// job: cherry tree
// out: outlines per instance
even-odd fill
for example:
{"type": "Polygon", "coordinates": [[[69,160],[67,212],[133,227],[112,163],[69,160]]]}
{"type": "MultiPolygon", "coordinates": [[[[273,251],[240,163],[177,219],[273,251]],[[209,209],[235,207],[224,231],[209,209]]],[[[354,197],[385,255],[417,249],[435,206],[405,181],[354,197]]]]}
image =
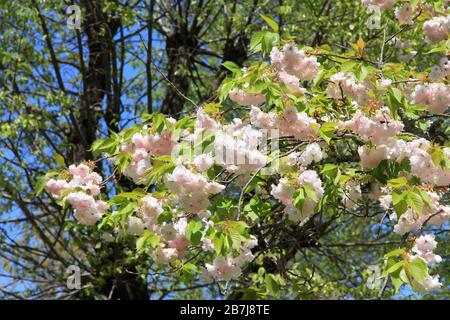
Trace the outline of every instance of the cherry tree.
{"type": "MultiPolygon", "coordinates": [[[[450,63],[446,55],[449,49],[450,17],[448,8],[438,1],[361,0],[364,6],[380,14],[380,37],[358,40],[344,53],[335,53],[330,45],[308,47],[280,35],[278,24],[270,17],[262,16],[272,30],[254,32],[249,49],[253,56],[243,68],[232,62],[222,63],[231,74],[223,80],[215,98],[196,107],[195,113],[176,119],[156,112],[142,115],[141,123],[93,142],[91,149],[98,158],[73,164],[66,169],[48,172],[40,181],[39,192],[46,190],[61,206],[72,210],[74,218],[90,232],[101,232],[104,242],[133,242],[136,255],[145,258],[154,273],[178,273],[183,281],[201,286],[217,285],[224,294],[234,298],[249,297],[259,298],[280,296],[288,283],[296,283],[289,291],[294,298],[296,287],[318,280],[306,270],[308,256],[299,254],[299,247],[326,248],[330,235],[337,238],[353,225],[347,221],[363,224],[375,217],[379,223],[368,223],[361,236],[378,226],[378,233],[393,238],[394,250],[389,249],[377,258],[377,264],[366,266],[364,282],[381,295],[388,287],[397,293],[404,284],[419,293],[432,292],[443,286],[435,269],[436,264],[445,263],[445,252],[439,252],[435,235],[449,220],[450,149],[448,143],[448,109],[450,105],[450,63]],[[420,51],[435,59],[433,64],[410,65],[409,61],[420,51]],[[98,164],[111,165],[110,176],[101,177],[96,171],[98,164]]],[[[370,251],[384,241],[366,242],[365,250],[370,251]]]]}

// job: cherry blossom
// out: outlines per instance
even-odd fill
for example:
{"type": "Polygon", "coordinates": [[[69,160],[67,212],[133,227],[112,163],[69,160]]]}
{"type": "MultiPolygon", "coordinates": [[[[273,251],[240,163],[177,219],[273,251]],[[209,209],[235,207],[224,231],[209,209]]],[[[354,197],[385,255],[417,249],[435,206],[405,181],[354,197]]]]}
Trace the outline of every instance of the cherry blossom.
{"type": "Polygon", "coordinates": [[[362,3],[366,6],[368,7],[373,6],[377,7],[383,10],[386,10],[392,8],[396,2],[396,0],[362,0],[362,3]]]}

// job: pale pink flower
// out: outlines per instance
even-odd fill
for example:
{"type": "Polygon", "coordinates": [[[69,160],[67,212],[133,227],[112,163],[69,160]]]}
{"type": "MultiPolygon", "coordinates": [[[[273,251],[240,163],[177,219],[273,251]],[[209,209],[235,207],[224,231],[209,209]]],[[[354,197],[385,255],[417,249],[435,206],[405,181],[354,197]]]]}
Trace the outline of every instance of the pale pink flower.
{"type": "Polygon", "coordinates": [[[193,159],[194,164],[199,171],[205,171],[212,167],[214,163],[214,160],[211,154],[201,154],[197,156],[193,159]]]}
{"type": "Polygon", "coordinates": [[[414,12],[413,9],[409,3],[406,3],[401,6],[402,7],[396,8],[395,13],[396,18],[398,19],[401,24],[412,24],[413,22],[413,16],[414,12]]]}
{"type": "Polygon", "coordinates": [[[292,206],[292,198],[295,191],[295,187],[292,183],[291,184],[287,178],[283,178],[279,180],[279,184],[275,186],[276,185],[272,185],[271,195],[282,203],[287,206],[292,206]]]}
{"type": "Polygon", "coordinates": [[[157,247],[154,251],[154,258],[157,263],[162,263],[164,264],[169,262],[177,258],[178,254],[177,249],[173,248],[167,248],[157,247]]]}
{"type": "Polygon", "coordinates": [[[365,168],[376,168],[382,160],[386,159],[387,155],[387,150],[385,146],[379,146],[375,148],[368,148],[370,147],[363,145],[365,146],[360,146],[358,149],[358,153],[360,157],[361,161],[361,165],[365,168]]]}
{"type": "Polygon", "coordinates": [[[66,181],[61,179],[55,180],[56,179],[51,179],[47,181],[45,185],[45,189],[54,197],[59,199],[61,191],[68,188],[68,185],[66,181]]]}
{"type": "Polygon", "coordinates": [[[215,130],[219,128],[219,124],[213,119],[208,115],[207,115],[203,109],[204,108],[200,108],[197,110],[197,114],[195,126],[197,128],[215,130]]]}
{"type": "Polygon", "coordinates": [[[442,113],[447,110],[450,105],[450,86],[446,85],[442,83],[430,83],[432,84],[421,85],[417,85],[412,95],[414,103],[426,105],[431,113],[442,113]]]}
{"type": "Polygon", "coordinates": [[[158,218],[164,210],[160,202],[155,198],[149,194],[145,196],[140,200],[139,209],[140,214],[145,223],[151,225],[151,224],[155,224],[158,218]]]}
{"type": "Polygon", "coordinates": [[[229,96],[232,101],[235,102],[240,105],[244,106],[261,104],[265,102],[265,97],[263,94],[253,93],[247,92],[242,89],[239,89],[235,88],[229,92],[229,96]]]}
{"type": "Polygon", "coordinates": [[[299,175],[298,179],[298,183],[301,185],[310,184],[308,185],[312,186],[316,193],[317,198],[319,198],[323,195],[324,191],[322,187],[322,182],[318,175],[316,171],[312,170],[306,170],[299,175]]]}
{"type": "Polygon", "coordinates": [[[228,281],[235,279],[239,277],[241,273],[241,269],[235,265],[233,259],[230,257],[217,257],[213,260],[213,264],[206,264],[205,266],[208,272],[213,276],[219,280],[228,281]]]}
{"type": "Polygon", "coordinates": [[[362,0],[362,4],[368,7],[374,6],[379,8],[382,10],[386,10],[392,8],[396,2],[396,0],[362,0]]]}
{"type": "MultiPolygon", "coordinates": [[[[295,77],[302,81],[314,80],[319,71],[319,67],[320,65],[315,57],[307,57],[305,50],[299,50],[293,43],[289,43],[284,45],[281,51],[275,47],[272,50],[270,55],[272,64],[280,71],[283,71],[290,75],[295,77]]],[[[281,75],[282,81],[290,83],[297,91],[300,90],[302,91],[300,87],[295,85],[295,79],[286,77],[285,75],[281,75]]]]}
{"type": "Polygon", "coordinates": [[[431,43],[435,43],[444,40],[448,39],[448,34],[450,31],[450,16],[445,17],[441,16],[432,18],[424,23],[423,28],[426,38],[426,42],[431,43]]]}
{"type": "Polygon", "coordinates": [[[428,234],[426,235],[422,235],[415,240],[415,244],[412,250],[415,254],[422,259],[428,264],[434,263],[438,263],[442,261],[442,258],[439,256],[434,254],[433,251],[437,245],[434,235],[428,234]]]}

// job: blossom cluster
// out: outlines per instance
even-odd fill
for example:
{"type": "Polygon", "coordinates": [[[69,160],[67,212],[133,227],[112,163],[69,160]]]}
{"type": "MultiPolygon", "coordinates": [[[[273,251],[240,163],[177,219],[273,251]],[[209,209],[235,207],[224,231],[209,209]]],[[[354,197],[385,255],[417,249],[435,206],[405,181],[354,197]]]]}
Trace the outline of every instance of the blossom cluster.
{"type": "MultiPolygon", "coordinates": [[[[416,85],[415,90],[412,94],[413,103],[426,105],[428,109],[431,113],[441,113],[448,109],[450,105],[450,86],[446,85],[442,83],[431,83],[427,84],[421,85],[416,85]]],[[[440,67],[441,72],[448,72],[448,59],[446,63],[445,60],[440,67]]]]}
{"type": "Polygon", "coordinates": [[[186,255],[188,247],[190,243],[185,235],[187,226],[187,218],[182,216],[176,216],[176,222],[165,222],[159,225],[158,219],[164,210],[161,201],[148,194],[141,199],[135,215],[129,217],[127,221],[127,234],[142,236],[145,230],[151,231],[158,236],[161,241],[159,246],[154,250],[153,255],[156,262],[161,263],[167,263],[175,259],[181,259],[186,255]]]}
{"type": "MultiPolygon", "coordinates": [[[[137,184],[144,184],[148,181],[143,180],[145,173],[152,168],[151,159],[152,155],[158,156],[165,155],[170,155],[175,145],[172,136],[172,132],[166,129],[160,133],[154,134],[143,134],[139,132],[134,134],[131,140],[131,143],[124,144],[120,147],[122,152],[130,152],[132,156],[130,164],[125,169],[123,174],[128,177],[129,177],[137,184]]],[[[169,119],[169,121],[173,121],[173,119],[169,119]]]]}
{"type": "Polygon", "coordinates": [[[446,77],[450,76],[450,63],[447,57],[443,57],[442,59],[441,57],[439,64],[432,67],[432,69],[430,73],[430,79],[433,80],[441,80],[446,77]]]}
{"type": "MultiPolygon", "coordinates": [[[[284,73],[297,78],[297,80],[291,81],[293,82],[314,80],[318,73],[320,64],[318,63],[316,58],[307,56],[305,50],[299,49],[292,43],[287,43],[280,49],[274,46],[270,54],[271,62],[281,74],[281,77],[285,79],[289,79],[284,73]]],[[[287,85],[290,81],[283,80],[287,85]]]]}
{"type": "Polygon", "coordinates": [[[179,203],[182,208],[187,211],[197,213],[206,209],[209,205],[208,195],[213,195],[222,191],[226,187],[216,182],[208,182],[204,175],[194,173],[181,165],[175,168],[171,174],[167,174],[166,179],[166,184],[170,192],[176,196],[179,203]]]}
{"type": "Polygon", "coordinates": [[[343,203],[346,209],[353,209],[357,207],[358,207],[358,202],[362,197],[361,184],[357,181],[351,181],[346,184],[344,192],[344,196],[342,200],[343,203]]]}
{"type": "Polygon", "coordinates": [[[321,198],[324,192],[322,186],[322,182],[316,171],[312,170],[306,170],[301,173],[295,181],[291,181],[287,178],[280,178],[278,185],[272,185],[271,195],[285,205],[285,213],[291,221],[298,223],[304,223],[314,214],[314,210],[317,202],[309,198],[305,199],[301,208],[294,207],[294,194],[297,188],[306,185],[312,187],[315,193],[317,200],[321,198]]]}
{"type": "MultiPolygon", "coordinates": [[[[287,43],[280,50],[277,46],[272,48],[270,55],[272,65],[275,69],[275,78],[277,82],[282,83],[287,87],[286,94],[304,94],[307,89],[300,87],[300,81],[306,81],[313,80],[318,74],[320,64],[318,63],[316,58],[308,56],[305,50],[299,49],[292,43],[287,43]]],[[[265,95],[261,93],[251,92],[249,83],[244,83],[241,88],[233,88],[229,93],[229,99],[238,104],[243,106],[258,105],[264,103],[266,99],[265,95]]],[[[243,67],[243,74],[246,75],[247,69],[243,67]]],[[[267,75],[272,74],[268,71],[267,75]]]]}
{"type": "Polygon", "coordinates": [[[443,205],[439,204],[439,195],[435,192],[427,192],[428,196],[430,200],[431,206],[424,206],[422,212],[416,212],[412,209],[408,209],[406,212],[401,215],[397,223],[394,227],[394,232],[402,235],[408,232],[421,229],[424,224],[427,223],[431,225],[438,226],[442,225],[446,220],[450,219],[450,207],[443,205]]]}
{"type": "Polygon", "coordinates": [[[448,34],[450,31],[450,16],[445,17],[443,16],[439,16],[433,18],[429,20],[424,23],[423,28],[426,38],[425,40],[429,43],[435,43],[444,40],[448,39],[448,34]]]}
{"type": "MultiPolygon", "coordinates": [[[[437,245],[434,235],[429,234],[425,235],[422,235],[415,239],[415,243],[411,251],[415,254],[410,256],[410,261],[414,261],[416,259],[420,259],[424,261],[427,265],[441,262],[442,258],[438,255],[434,254],[433,251],[437,245]]],[[[421,286],[416,283],[415,286],[417,291],[429,291],[440,287],[443,285],[439,281],[439,275],[432,276],[427,273],[421,286]]]]}
{"type": "Polygon", "coordinates": [[[263,94],[257,93],[253,93],[246,91],[243,89],[236,88],[231,91],[230,90],[229,96],[232,101],[242,106],[253,105],[261,104],[265,102],[265,97],[263,94]]]}
{"type": "Polygon", "coordinates": [[[366,117],[359,109],[355,114],[352,119],[345,122],[343,126],[357,134],[366,141],[369,141],[376,145],[386,144],[390,139],[400,133],[404,127],[403,123],[392,118],[389,108],[384,107],[377,110],[375,115],[371,117],[366,117]]]}
{"type": "Polygon", "coordinates": [[[349,73],[339,72],[330,77],[329,82],[327,89],[328,96],[332,98],[337,100],[342,99],[345,97],[349,97],[357,101],[362,104],[367,101],[368,97],[366,92],[366,88],[363,84],[357,83],[357,82],[353,74],[349,73]]]}
{"type": "Polygon", "coordinates": [[[66,181],[65,179],[49,179],[46,183],[45,188],[54,197],[58,199],[62,198],[74,208],[74,214],[76,218],[81,224],[92,225],[101,219],[102,215],[108,208],[107,203],[101,200],[97,200],[94,198],[100,194],[101,184],[103,179],[100,175],[92,171],[89,165],[83,164],[76,165],[70,165],[66,174],[71,177],[70,181],[66,181]]]}
{"type": "Polygon", "coordinates": [[[412,8],[411,4],[407,3],[405,3],[401,6],[395,9],[395,15],[398,20],[401,24],[408,24],[408,25],[413,23],[413,20],[414,8],[412,8]]]}
{"type": "Polygon", "coordinates": [[[268,160],[267,156],[262,150],[270,132],[263,132],[254,128],[250,125],[244,123],[240,118],[234,118],[231,124],[220,124],[204,112],[203,108],[199,108],[197,112],[196,124],[194,132],[184,137],[184,140],[195,146],[201,145],[202,139],[209,136],[214,136],[214,141],[208,150],[201,150],[195,156],[192,162],[198,171],[206,171],[214,164],[222,166],[229,172],[242,177],[238,180],[244,180],[249,174],[262,168],[267,164],[268,160]]]}
{"type": "MultiPolygon", "coordinates": [[[[411,166],[411,175],[420,178],[423,183],[430,183],[439,186],[448,186],[450,183],[450,170],[434,163],[432,156],[429,151],[432,150],[431,142],[423,138],[408,141],[391,139],[387,144],[371,147],[364,145],[358,148],[362,167],[373,168],[377,167],[382,160],[392,160],[401,163],[404,159],[408,159],[411,166]]],[[[443,148],[443,157],[450,158],[450,150],[447,148],[443,148]]]]}
{"type": "MultiPolygon", "coordinates": [[[[251,251],[257,244],[257,240],[254,238],[252,238],[243,243],[241,247],[239,255],[234,257],[230,255],[225,257],[221,256],[217,257],[213,260],[212,264],[206,264],[205,266],[209,276],[215,279],[225,281],[229,281],[233,279],[237,279],[241,275],[242,271],[242,267],[244,264],[253,260],[254,256],[251,251]]],[[[211,280],[207,278],[207,283],[211,280]]]]}
{"type": "Polygon", "coordinates": [[[262,129],[277,129],[280,136],[292,136],[297,139],[313,139],[317,136],[319,125],[315,119],[310,117],[304,112],[297,112],[296,107],[290,106],[285,108],[282,114],[278,115],[274,112],[265,113],[260,108],[254,107],[251,108],[250,115],[251,123],[256,127],[262,129]]]}
{"type": "Polygon", "coordinates": [[[288,165],[293,166],[298,164],[302,167],[306,167],[315,162],[316,163],[320,162],[324,158],[326,157],[326,153],[323,151],[318,143],[309,143],[303,151],[299,152],[294,152],[290,154],[286,157],[288,165]]]}

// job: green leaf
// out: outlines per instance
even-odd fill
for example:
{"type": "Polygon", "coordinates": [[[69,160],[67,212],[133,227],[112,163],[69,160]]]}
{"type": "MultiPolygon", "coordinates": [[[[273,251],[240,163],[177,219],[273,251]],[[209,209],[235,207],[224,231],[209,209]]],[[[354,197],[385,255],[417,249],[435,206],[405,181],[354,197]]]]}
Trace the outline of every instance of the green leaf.
{"type": "Polygon", "coordinates": [[[444,52],[448,51],[449,47],[450,41],[446,40],[448,41],[441,41],[437,46],[436,44],[434,48],[427,52],[425,53],[428,54],[444,52]]]}
{"type": "Polygon", "coordinates": [[[114,154],[118,148],[120,141],[119,137],[114,136],[106,139],[96,139],[92,145],[90,150],[93,151],[94,155],[98,155],[104,152],[109,155],[114,154]]]}
{"type": "Polygon", "coordinates": [[[188,127],[192,124],[194,123],[195,119],[194,117],[184,117],[176,122],[175,127],[177,129],[184,129],[188,127]]]}
{"type": "Polygon", "coordinates": [[[265,22],[274,30],[272,31],[277,32],[279,31],[279,27],[277,23],[271,18],[262,14],[259,15],[265,20],[265,22]]]}
{"type": "Polygon", "coordinates": [[[391,280],[394,286],[395,292],[396,293],[398,293],[399,289],[400,289],[401,285],[405,283],[402,279],[402,274],[404,274],[404,268],[400,268],[396,270],[396,271],[389,274],[391,280]]]}
{"type": "Polygon", "coordinates": [[[431,199],[429,197],[428,193],[419,189],[416,186],[414,189],[416,193],[418,193],[421,197],[424,203],[424,204],[430,208],[432,207],[431,199]]]}
{"type": "Polygon", "coordinates": [[[268,273],[270,274],[266,274],[265,279],[265,283],[266,287],[270,294],[274,295],[272,296],[277,296],[279,292],[280,287],[274,276],[275,275],[268,273]]]}
{"type": "Polygon", "coordinates": [[[397,213],[398,217],[406,211],[408,207],[406,199],[407,197],[407,191],[401,192],[397,190],[394,190],[392,194],[392,201],[394,208],[395,212],[397,213]]]}
{"type": "Polygon", "coordinates": [[[216,224],[221,228],[222,233],[227,236],[229,242],[237,251],[240,247],[242,242],[246,241],[248,238],[247,232],[248,226],[245,222],[241,221],[231,221],[227,220],[229,221],[224,221],[216,224]]]}
{"type": "Polygon", "coordinates": [[[54,156],[55,161],[59,168],[63,168],[65,165],[65,161],[63,156],[57,153],[54,153],[53,158],[54,156]]]}
{"type": "Polygon", "coordinates": [[[38,196],[42,193],[45,187],[45,185],[47,180],[45,176],[41,176],[37,181],[35,184],[34,191],[35,189],[35,195],[38,196]]]}
{"type": "Polygon", "coordinates": [[[223,66],[227,69],[233,73],[238,74],[242,74],[242,71],[240,67],[235,63],[231,61],[227,61],[223,63],[222,62],[222,67],[223,66]]]}
{"type": "Polygon", "coordinates": [[[397,256],[404,255],[402,254],[406,251],[404,249],[400,248],[398,249],[393,250],[388,253],[384,255],[384,258],[387,258],[397,256]]]}
{"type": "Polygon", "coordinates": [[[417,213],[421,214],[423,209],[424,203],[422,197],[418,194],[414,192],[408,192],[407,197],[407,202],[408,206],[414,210],[417,213]]]}
{"type": "Polygon", "coordinates": [[[358,62],[351,60],[350,60],[343,63],[342,63],[340,68],[342,72],[349,72],[354,71],[359,64],[358,62]]]}
{"type": "Polygon", "coordinates": [[[118,194],[107,202],[111,205],[124,203],[129,204],[127,203],[131,201],[129,200],[138,200],[148,194],[143,189],[137,188],[130,192],[123,192],[118,194]]]}
{"type": "Polygon", "coordinates": [[[319,133],[322,138],[329,144],[332,138],[335,136],[334,131],[335,127],[339,124],[338,123],[332,122],[326,122],[321,125],[319,133]]]}
{"type": "Polygon", "coordinates": [[[408,284],[410,283],[407,274],[406,276],[405,268],[403,268],[400,270],[399,277],[403,282],[408,284]]]}
{"type": "Polygon", "coordinates": [[[306,198],[307,198],[315,202],[319,201],[318,200],[317,195],[314,189],[311,185],[307,184],[303,186],[304,190],[305,190],[305,194],[306,198]]]}
{"type": "Polygon", "coordinates": [[[154,232],[147,230],[146,230],[141,237],[138,238],[136,242],[136,249],[139,253],[140,252],[146,249],[148,246],[155,247],[160,244],[160,239],[154,232]]]}
{"type": "Polygon", "coordinates": [[[165,116],[161,113],[156,113],[153,115],[152,122],[152,127],[159,133],[163,130],[165,123],[165,116]]]}
{"type": "Polygon", "coordinates": [[[114,159],[114,163],[120,173],[123,173],[130,163],[132,158],[132,154],[129,152],[120,152],[114,159]]]}
{"type": "Polygon", "coordinates": [[[294,192],[293,197],[294,200],[293,203],[296,208],[301,209],[303,208],[303,205],[306,198],[306,196],[304,188],[300,188],[294,192]]]}
{"type": "Polygon", "coordinates": [[[244,214],[248,217],[254,222],[255,221],[261,217],[263,217],[267,215],[271,212],[271,208],[270,204],[266,202],[261,200],[262,199],[258,196],[254,196],[249,202],[249,203],[244,206],[244,214]]]}
{"type": "Polygon", "coordinates": [[[360,69],[359,75],[359,79],[357,79],[361,82],[363,82],[367,77],[369,75],[375,70],[375,68],[371,66],[362,65],[360,69]]]}
{"type": "Polygon", "coordinates": [[[264,36],[264,32],[259,31],[254,33],[250,41],[250,45],[249,48],[250,52],[255,53],[260,52],[262,49],[262,41],[264,36]]]}
{"type": "Polygon", "coordinates": [[[393,95],[398,103],[401,103],[402,101],[402,93],[399,89],[392,87],[391,86],[391,90],[393,95]]]}
{"type": "Polygon", "coordinates": [[[445,156],[445,155],[442,149],[440,148],[433,148],[432,152],[431,153],[431,158],[435,166],[440,167],[443,160],[444,160],[445,156]]]}
{"type": "Polygon", "coordinates": [[[216,254],[220,254],[222,252],[224,245],[224,235],[219,232],[220,233],[216,233],[214,239],[213,237],[214,247],[216,254]]]}
{"type": "Polygon", "coordinates": [[[338,166],[333,164],[326,164],[322,167],[321,172],[321,173],[329,177],[335,177],[337,172],[338,166]]]}
{"type": "Polygon", "coordinates": [[[279,39],[279,35],[276,33],[269,32],[265,32],[263,36],[262,43],[262,48],[263,52],[269,54],[273,47],[274,46],[278,43],[279,39]]]}
{"type": "Polygon", "coordinates": [[[136,244],[136,250],[138,251],[142,251],[144,247],[146,239],[144,236],[141,236],[141,237],[137,239],[136,244]]]}
{"type": "Polygon", "coordinates": [[[417,282],[422,285],[424,280],[428,273],[427,265],[422,259],[418,258],[417,258],[407,264],[406,268],[409,273],[414,279],[417,282]]]}
{"type": "Polygon", "coordinates": [[[391,273],[395,272],[396,271],[402,267],[404,263],[403,259],[402,261],[400,261],[391,266],[385,271],[383,273],[381,276],[381,277],[385,277],[391,273]]]}
{"type": "Polygon", "coordinates": [[[186,230],[186,238],[191,241],[193,245],[195,245],[199,243],[201,239],[202,235],[201,228],[202,230],[202,222],[193,220],[194,221],[189,222],[189,223],[186,230]]]}
{"type": "Polygon", "coordinates": [[[404,177],[401,177],[397,178],[388,180],[387,185],[390,187],[395,188],[399,188],[403,187],[407,185],[407,179],[404,177]]]}

